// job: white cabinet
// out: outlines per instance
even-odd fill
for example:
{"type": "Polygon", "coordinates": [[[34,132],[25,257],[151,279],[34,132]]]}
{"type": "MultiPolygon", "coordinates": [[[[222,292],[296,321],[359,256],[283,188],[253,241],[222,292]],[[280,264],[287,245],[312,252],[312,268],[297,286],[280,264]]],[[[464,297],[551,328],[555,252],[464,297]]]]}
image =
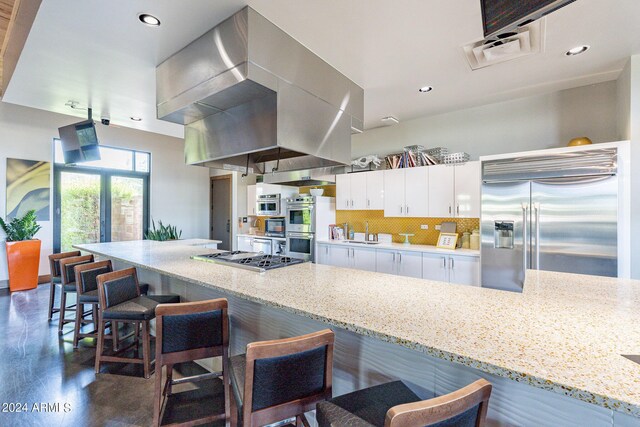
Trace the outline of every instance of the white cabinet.
{"type": "MultiPolygon", "coordinates": [[[[250,216],[256,215],[257,187],[254,183],[254,185],[247,185],[247,215],[250,216]]],[[[240,250],[242,249],[237,249],[240,250]]]]}
{"type": "Polygon", "coordinates": [[[253,239],[252,237],[244,236],[238,236],[237,239],[237,250],[239,251],[243,251],[252,252],[253,250],[253,239]]]}
{"type": "Polygon", "coordinates": [[[418,167],[414,168],[384,170],[384,206],[385,216],[392,217],[429,217],[428,184],[429,179],[427,167],[418,167]]]}
{"type": "Polygon", "coordinates": [[[425,279],[474,286],[480,286],[480,279],[479,258],[470,256],[445,255],[430,253],[423,253],[422,276],[425,279]]]}
{"type": "Polygon", "coordinates": [[[462,218],[478,218],[480,214],[481,173],[480,161],[475,161],[455,166],[455,202],[456,216],[462,218]]]}
{"type": "Polygon", "coordinates": [[[445,282],[449,282],[449,273],[447,259],[447,255],[432,253],[423,253],[423,279],[445,282]]]}
{"type": "Polygon", "coordinates": [[[350,247],[346,246],[331,245],[329,249],[329,264],[334,266],[348,268],[350,267],[350,247]]]}
{"type": "Polygon", "coordinates": [[[403,276],[409,277],[422,278],[422,255],[420,252],[406,251],[396,251],[380,249],[376,251],[376,271],[378,272],[403,276]]]}
{"type": "Polygon", "coordinates": [[[480,286],[480,270],[479,259],[478,257],[458,256],[449,256],[449,282],[459,284],[475,286],[480,286]]]}
{"type": "Polygon", "coordinates": [[[336,177],[336,210],[351,210],[351,177],[347,174],[337,174],[336,177]]]}
{"type": "Polygon", "coordinates": [[[369,172],[362,172],[347,174],[336,175],[336,210],[381,210],[384,208],[383,203],[383,171],[373,171],[369,172]]]}
{"type": "Polygon", "coordinates": [[[323,244],[319,243],[316,248],[315,257],[315,262],[318,264],[322,264],[326,265],[330,264],[330,252],[331,246],[328,244],[323,244]]]}
{"type": "Polygon", "coordinates": [[[384,210],[384,171],[373,171],[365,173],[366,179],[366,205],[369,210],[384,210]]]}
{"type": "Polygon", "coordinates": [[[352,247],[350,250],[350,268],[367,271],[376,272],[376,251],[372,249],[364,248],[356,248],[352,247]]]}
{"type": "Polygon", "coordinates": [[[404,169],[390,169],[384,171],[384,217],[398,217],[407,216],[404,214],[405,202],[405,194],[404,190],[405,184],[405,174],[404,169]]]}
{"type": "Polygon", "coordinates": [[[459,165],[438,165],[428,167],[429,173],[429,186],[428,193],[430,217],[441,217],[478,218],[480,214],[480,162],[474,161],[459,165]]]}
{"type": "Polygon", "coordinates": [[[450,165],[436,165],[428,167],[429,177],[428,200],[429,198],[429,217],[451,217],[454,213],[454,166],[450,165]]]}

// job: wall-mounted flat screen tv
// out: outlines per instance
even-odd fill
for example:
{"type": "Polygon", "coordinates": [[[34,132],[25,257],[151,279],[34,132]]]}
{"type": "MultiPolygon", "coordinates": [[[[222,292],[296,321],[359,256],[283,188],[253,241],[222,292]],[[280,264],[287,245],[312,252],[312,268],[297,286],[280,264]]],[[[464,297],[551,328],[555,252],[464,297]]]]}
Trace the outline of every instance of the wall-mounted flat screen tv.
{"type": "Polygon", "coordinates": [[[99,144],[93,119],[80,122],[59,128],[59,133],[62,144],[63,153],[65,164],[79,163],[89,161],[100,160],[99,144]]]}
{"type": "Polygon", "coordinates": [[[512,30],[518,26],[538,19],[576,0],[480,0],[482,12],[484,33],[485,37],[512,30]]]}

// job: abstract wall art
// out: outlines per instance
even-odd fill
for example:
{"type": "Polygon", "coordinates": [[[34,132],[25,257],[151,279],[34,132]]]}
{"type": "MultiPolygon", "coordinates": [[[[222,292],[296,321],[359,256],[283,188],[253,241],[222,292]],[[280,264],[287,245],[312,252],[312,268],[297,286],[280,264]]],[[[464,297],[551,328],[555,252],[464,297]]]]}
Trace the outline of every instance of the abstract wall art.
{"type": "Polygon", "coordinates": [[[6,184],[7,188],[6,195],[6,215],[7,219],[11,219],[15,217],[21,217],[30,210],[36,211],[38,221],[50,221],[50,178],[51,166],[49,162],[7,158],[6,179],[6,184]]]}

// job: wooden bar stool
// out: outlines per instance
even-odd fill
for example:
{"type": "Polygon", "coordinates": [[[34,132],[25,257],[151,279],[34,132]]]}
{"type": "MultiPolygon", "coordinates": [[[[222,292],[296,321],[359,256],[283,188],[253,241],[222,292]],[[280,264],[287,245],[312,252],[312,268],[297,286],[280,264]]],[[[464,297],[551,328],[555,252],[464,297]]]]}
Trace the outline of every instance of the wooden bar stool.
{"type": "Polygon", "coordinates": [[[98,338],[95,365],[96,374],[100,372],[100,366],[102,362],[137,363],[143,364],[144,378],[149,378],[151,369],[150,350],[150,338],[149,323],[155,316],[155,308],[159,303],[141,295],[135,267],[103,274],[97,276],[99,300],[98,338]],[[134,342],[125,348],[117,350],[114,355],[103,355],[106,322],[134,323],[134,342]],[[134,346],[136,350],[139,343],[139,330],[142,326],[142,349],[143,355],[142,359],[133,357],[117,356],[118,352],[123,352],[134,346]]]}
{"type": "Polygon", "coordinates": [[[318,403],[316,417],[319,427],[339,426],[346,425],[357,427],[421,427],[425,426],[440,427],[483,427],[486,421],[486,417],[492,386],[487,380],[479,379],[473,383],[449,394],[422,401],[401,381],[391,382],[340,396],[327,401],[318,403]]]}
{"type": "Polygon", "coordinates": [[[59,307],[55,307],[55,296],[57,285],[61,284],[61,273],[59,261],[64,258],[80,256],[82,252],[78,251],[74,251],[70,252],[67,252],[49,255],[48,259],[49,259],[51,281],[50,292],[49,305],[48,320],[51,321],[54,313],[58,313],[61,309],[59,307]]]}
{"type": "MultiPolygon", "coordinates": [[[[97,276],[106,273],[113,272],[112,261],[110,260],[96,262],[78,265],[74,266],[76,281],[77,302],[76,307],[76,318],[74,332],[74,348],[78,348],[78,343],[80,339],[88,337],[93,337],[97,338],[97,330],[99,303],[99,298],[97,286],[97,276]],[[84,305],[92,305],[92,311],[93,315],[91,321],[86,321],[77,313],[84,313],[84,305]],[[88,333],[81,333],[81,325],[84,323],[93,323],[95,326],[95,331],[88,333]]],[[[118,337],[118,326],[117,322],[112,322],[111,327],[112,335],[105,335],[105,339],[113,339],[113,351],[118,351],[119,338],[118,337]]],[[[140,290],[142,295],[147,295],[149,288],[149,284],[139,284],[140,290]]]]}
{"type": "Polygon", "coordinates": [[[330,398],[332,391],[332,369],[334,334],[331,330],[328,329],[298,337],[268,341],[248,343],[246,355],[231,356],[229,363],[231,384],[231,426],[262,426],[296,417],[296,426],[309,425],[304,413],[313,410],[317,402],[330,398]]]}
{"type": "Polygon", "coordinates": [[[67,294],[76,292],[75,275],[74,266],[94,262],[94,255],[86,255],[84,256],[79,256],[63,258],[59,261],[61,273],[61,281],[62,289],[60,305],[58,330],[59,334],[63,334],[63,324],[75,322],[75,319],[66,319],[66,309],[71,307],[66,307],[67,298],[67,294]]]}
{"type": "MultiPolygon", "coordinates": [[[[98,311],[99,309],[99,298],[97,284],[97,276],[106,273],[113,271],[112,264],[113,263],[109,260],[77,265],[74,267],[76,280],[76,290],[77,296],[75,325],[74,330],[73,347],[78,349],[78,343],[80,339],[88,337],[97,338],[98,311]],[[82,333],[81,328],[83,321],[84,305],[92,305],[92,322],[95,326],[95,331],[88,333],[82,333]]],[[[117,330],[117,325],[113,325],[112,330],[117,330]]],[[[114,341],[114,349],[117,349],[117,343],[114,341]]]]}
{"type": "Polygon", "coordinates": [[[230,411],[228,365],[228,319],[226,298],[213,300],[175,304],[161,304],[156,307],[156,336],[154,418],[154,426],[166,425],[179,426],[195,425],[228,419],[230,411]],[[173,364],[188,362],[211,357],[222,357],[222,371],[208,373],[173,380],[173,364]],[[172,394],[172,385],[206,381],[203,386],[193,390],[172,394]],[[166,365],[166,381],[163,386],[163,369],[166,365]]]}

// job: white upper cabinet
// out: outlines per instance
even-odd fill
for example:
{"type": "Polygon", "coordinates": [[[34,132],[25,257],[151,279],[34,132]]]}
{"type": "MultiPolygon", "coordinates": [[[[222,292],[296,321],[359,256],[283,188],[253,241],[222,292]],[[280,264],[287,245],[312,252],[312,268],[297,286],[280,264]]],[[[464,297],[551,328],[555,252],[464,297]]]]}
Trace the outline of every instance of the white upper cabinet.
{"type": "Polygon", "coordinates": [[[480,213],[481,174],[479,161],[475,161],[455,166],[455,213],[457,217],[464,218],[479,218],[480,213]]]}
{"type": "Polygon", "coordinates": [[[429,217],[442,217],[477,218],[480,214],[480,162],[474,161],[459,165],[438,165],[429,167],[429,217]]]}
{"type": "Polygon", "coordinates": [[[405,216],[405,176],[404,169],[391,169],[387,170],[384,170],[384,216],[389,217],[401,217],[405,216]]]}
{"type": "Polygon", "coordinates": [[[254,185],[247,185],[247,215],[251,216],[252,215],[256,215],[257,199],[257,187],[254,183],[254,185]]]}
{"type": "Polygon", "coordinates": [[[370,172],[362,172],[336,175],[336,210],[380,210],[384,209],[383,200],[383,171],[372,171],[370,172]]]}
{"type": "Polygon", "coordinates": [[[429,217],[428,185],[429,181],[428,167],[404,168],[405,174],[405,216],[410,217],[429,217]]]}
{"type": "Polygon", "coordinates": [[[351,180],[349,174],[337,174],[336,177],[336,210],[347,210],[351,209],[351,180]]]}
{"type": "Polygon", "coordinates": [[[384,210],[384,171],[373,171],[365,173],[366,179],[367,210],[384,210]]]}
{"type": "Polygon", "coordinates": [[[428,167],[429,179],[428,197],[429,203],[429,217],[451,217],[454,213],[454,182],[455,168],[451,165],[435,165],[428,167]]]}
{"type": "Polygon", "coordinates": [[[428,184],[429,179],[427,167],[418,167],[416,168],[396,169],[384,170],[384,206],[385,216],[390,217],[429,217],[428,184]]]}
{"type": "Polygon", "coordinates": [[[367,176],[368,172],[361,172],[359,173],[353,173],[349,175],[350,179],[351,207],[352,210],[367,210],[367,176]]]}

